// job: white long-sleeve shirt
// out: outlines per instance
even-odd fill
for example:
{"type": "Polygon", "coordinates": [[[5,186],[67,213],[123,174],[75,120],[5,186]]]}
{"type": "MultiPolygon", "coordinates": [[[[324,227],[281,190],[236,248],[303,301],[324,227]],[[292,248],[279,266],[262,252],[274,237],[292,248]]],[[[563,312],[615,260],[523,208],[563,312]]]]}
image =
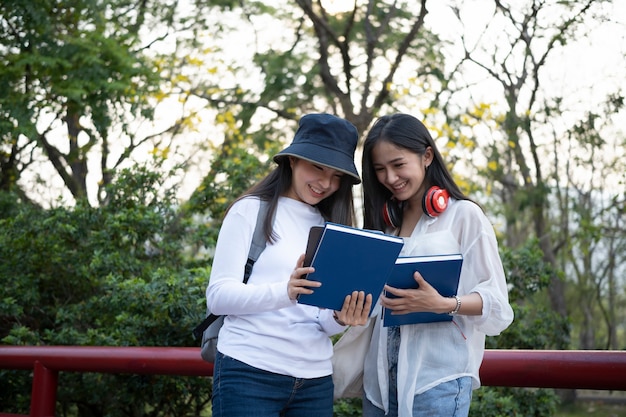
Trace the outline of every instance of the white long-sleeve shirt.
{"type": "Polygon", "coordinates": [[[219,334],[217,347],[220,352],[254,367],[279,374],[302,378],[312,378],[330,375],[332,371],[332,343],[328,337],[345,329],[334,320],[332,311],[301,304],[289,299],[287,283],[300,255],[305,252],[309,229],[313,226],[324,225],[324,219],[316,208],[305,203],[284,197],[280,197],[273,228],[278,240],[273,244],[268,244],[254,265],[247,284],[243,283],[244,268],[252,239],[259,207],[259,198],[247,197],[235,203],[226,216],[219,233],[209,284],[206,291],[207,305],[214,314],[227,315],[219,334]]]}
{"type": "MultiPolygon", "coordinates": [[[[513,312],[508,300],[507,286],[493,227],[478,206],[470,201],[450,199],[447,209],[438,218],[421,217],[410,237],[406,238],[401,255],[432,255],[454,253],[461,253],[464,260],[457,294],[462,295],[477,292],[482,298],[483,304],[482,315],[476,316],[455,315],[453,322],[444,322],[401,326],[401,340],[398,356],[398,381],[399,417],[411,417],[414,395],[419,394],[443,382],[466,376],[472,377],[473,389],[480,387],[479,370],[483,358],[486,335],[497,335],[507,328],[513,320],[513,312]]],[[[376,324],[365,364],[364,377],[364,390],[368,399],[376,406],[388,411],[387,328],[382,327],[381,308],[378,304],[374,312],[376,324]]]]}

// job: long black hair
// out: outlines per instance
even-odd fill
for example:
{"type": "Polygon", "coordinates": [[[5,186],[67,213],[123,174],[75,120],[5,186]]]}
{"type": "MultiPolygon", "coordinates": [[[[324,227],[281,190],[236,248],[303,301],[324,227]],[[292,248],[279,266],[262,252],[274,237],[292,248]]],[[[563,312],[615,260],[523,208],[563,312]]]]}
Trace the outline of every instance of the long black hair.
{"type": "Polygon", "coordinates": [[[387,142],[401,148],[405,149],[418,155],[423,155],[429,146],[433,153],[433,160],[431,164],[426,170],[425,181],[427,190],[431,185],[446,189],[453,198],[460,200],[470,200],[462,192],[454,181],[441,156],[427,128],[415,117],[407,114],[397,113],[390,115],[382,116],[377,120],[368,133],[364,142],[362,161],[363,195],[364,207],[364,229],[384,230],[386,226],[382,214],[385,203],[392,197],[392,193],[384,185],[378,181],[372,161],[372,152],[375,145],[381,142],[387,142]]]}
{"type": "MultiPolygon", "coordinates": [[[[277,237],[273,232],[273,225],[272,220],[276,212],[279,198],[287,192],[291,186],[293,176],[288,155],[276,160],[277,166],[265,177],[246,191],[233,202],[229,208],[237,201],[248,196],[256,196],[269,202],[267,215],[264,221],[264,233],[268,242],[274,242],[277,237]]],[[[348,175],[342,175],[338,190],[331,195],[325,198],[316,205],[325,220],[330,222],[353,226],[355,217],[353,198],[353,179],[348,175]]]]}

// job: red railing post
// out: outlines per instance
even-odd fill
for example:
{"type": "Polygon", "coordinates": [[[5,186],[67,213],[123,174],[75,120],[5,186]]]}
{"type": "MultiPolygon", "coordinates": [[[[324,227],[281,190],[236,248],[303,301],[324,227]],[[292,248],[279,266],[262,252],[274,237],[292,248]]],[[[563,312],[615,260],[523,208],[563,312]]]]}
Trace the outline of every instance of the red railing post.
{"type": "Polygon", "coordinates": [[[34,362],[34,371],[32,387],[30,411],[30,417],[53,417],[55,414],[56,399],[58,376],[58,371],[49,369],[38,360],[34,362]]]}

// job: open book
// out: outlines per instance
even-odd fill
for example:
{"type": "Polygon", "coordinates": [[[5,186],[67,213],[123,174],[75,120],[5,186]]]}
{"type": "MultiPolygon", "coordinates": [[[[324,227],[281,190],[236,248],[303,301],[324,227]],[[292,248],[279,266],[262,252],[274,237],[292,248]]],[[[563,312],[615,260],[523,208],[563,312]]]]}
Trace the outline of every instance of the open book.
{"type": "MultiPolygon", "coordinates": [[[[419,271],[423,278],[439,292],[444,297],[456,296],[458,287],[463,259],[461,254],[450,254],[452,255],[418,256],[400,257],[396,260],[395,265],[387,281],[387,285],[402,289],[419,288],[413,276],[415,271],[419,271]]],[[[383,327],[400,325],[446,321],[452,321],[452,316],[445,314],[440,314],[429,312],[419,312],[393,315],[390,310],[383,308],[383,327]]],[[[386,296],[391,298],[395,297],[386,291],[386,296]]]]}
{"type": "Polygon", "coordinates": [[[403,246],[403,238],[369,230],[359,229],[333,223],[327,223],[324,227],[312,228],[309,237],[309,242],[305,256],[305,266],[313,266],[316,270],[307,276],[306,279],[322,282],[322,286],[314,289],[313,294],[303,294],[298,297],[298,303],[336,310],[341,310],[345,297],[355,291],[363,291],[367,294],[372,294],[374,301],[381,294],[385,283],[403,246]]]}

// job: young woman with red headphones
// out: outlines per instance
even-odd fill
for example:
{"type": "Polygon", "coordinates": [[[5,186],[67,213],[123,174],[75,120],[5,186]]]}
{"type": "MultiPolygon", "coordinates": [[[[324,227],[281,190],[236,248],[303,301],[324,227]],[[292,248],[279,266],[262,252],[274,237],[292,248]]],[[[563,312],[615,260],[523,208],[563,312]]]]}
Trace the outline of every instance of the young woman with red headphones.
{"type": "Polygon", "coordinates": [[[483,357],[485,335],[498,335],[513,321],[513,312],[509,304],[506,281],[493,228],[479,206],[464,195],[454,181],[426,127],[414,117],[406,114],[383,116],[373,125],[364,142],[362,169],[364,200],[364,228],[380,230],[402,236],[405,242],[401,256],[462,253],[463,263],[457,296],[448,298],[441,295],[417,271],[414,277],[418,284],[418,289],[399,289],[386,286],[385,290],[399,298],[388,298],[382,294],[371,318],[376,322],[364,370],[363,417],[468,416],[472,391],[480,385],[478,370],[483,357]],[[399,314],[421,311],[455,315],[452,321],[383,327],[379,316],[383,306],[399,314]]]}

